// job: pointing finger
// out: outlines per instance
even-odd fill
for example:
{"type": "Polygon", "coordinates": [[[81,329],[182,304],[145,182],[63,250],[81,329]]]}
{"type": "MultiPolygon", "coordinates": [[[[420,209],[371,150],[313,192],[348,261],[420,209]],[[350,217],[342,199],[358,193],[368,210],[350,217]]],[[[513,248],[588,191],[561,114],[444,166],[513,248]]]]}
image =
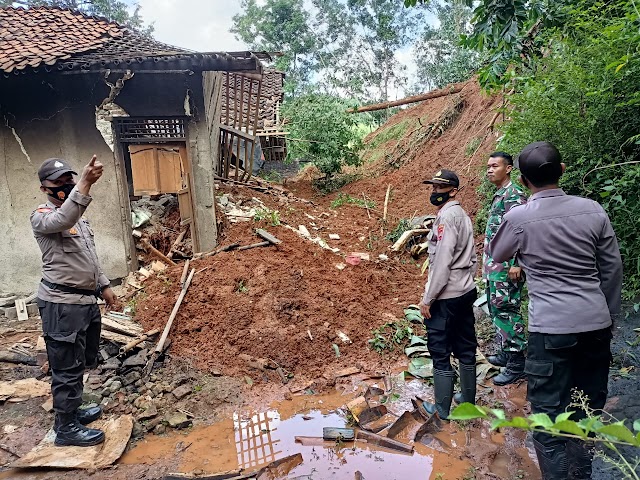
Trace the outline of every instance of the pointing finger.
{"type": "Polygon", "coordinates": [[[91,159],[89,163],[90,166],[94,166],[96,162],[97,158],[98,157],[94,154],[91,159]]]}

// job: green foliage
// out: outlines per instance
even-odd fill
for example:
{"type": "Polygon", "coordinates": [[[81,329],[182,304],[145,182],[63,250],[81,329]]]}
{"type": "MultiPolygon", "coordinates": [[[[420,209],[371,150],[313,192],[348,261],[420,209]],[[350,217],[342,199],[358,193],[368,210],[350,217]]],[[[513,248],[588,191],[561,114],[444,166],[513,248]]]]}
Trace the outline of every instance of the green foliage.
{"type": "Polygon", "coordinates": [[[287,128],[290,133],[290,140],[288,144],[288,157],[293,158],[302,158],[311,160],[327,178],[341,172],[343,165],[357,166],[362,162],[358,154],[362,147],[362,137],[357,128],[357,116],[346,113],[347,105],[338,98],[332,96],[319,94],[308,94],[287,102],[283,105],[282,112],[287,121],[287,128]]]}
{"type": "Polygon", "coordinates": [[[618,451],[618,446],[625,446],[640,447],[640,420],[634,420],[633,425],[633,431],[626,426],[624,421],[610,420],[606,414],[597,414],[586,406],[586,399],[582,394],[577,394],[578,405],[573,405],[587,411],[586,417],[579,420],[570,420],[575,411],[569,411],[559,414],[553,421],[547,414],[539,413],[523,417],[518,416],[507,419],[503,409],[490,409],[468,403],[464,403],[455,408],[449,416],[451,420],[466,421],[476,419],[484,419],[490,421],[492,429],[509,428],[515,428],[530,431],[544,432],[556,436],[576,438],[602,444],[616,454],[617,460],[604,457],[606,461],[616,467],[625,478],[640,480],[637,470],[640,465],[640,457],[629,460],[618,451]]]}
{"type": "Polygon", "coordinates": [[[236,38],[246,43],[250,49],[257,51],[277,52],[282,53],[275,59],[275,67],[287,74],[285,81],[285,92],[292,97],[299,93],[309,84],[314,67],[314,61],[312,53],[316,47],[316,40],[309,25],[310,17],[309,13],[298,0],[268,0],[261,2],[254,0],[242,0],[241,5],[242,13],[233,16],[233,27],[229,30],[235,34],[236,38]]]}
{"type": "Polygon", "coordinates": [[[324,195],[326,195],[342,188],[346,185],[360,178],[360,175],[354,174],[338,174],[330,177],[326,177],[314,180],[311,185],[317,190],[324,195]]]}
{"type": "Polygon", "coordinates": [[[410,321],[404,319],[387,322],[381,326],[372,330],[372,338],[368,340],[369,347],[373,350],[380,354],[387,352],[403,351],[410,341],[414,333],[414,329],[410,321]]]}
{"type": "Polygon", "coordinates": [[[375,203],[371,200],[365,200],[364,198],[354,197],[348,194],[339,193],[335,199],[331,202],[330,207],[334,209],[346,204],[358,206],[364,208],[375,208],[375,203]]]}
{"type": "Polygon", "coordinates": [[[392,243],[394,243],[401,237],[403,233],[411,229],[411,224],[409,220],[405,219],[401,219],[396,227],[386,235],[386,239],[392,243]]]}
{"type": "Polygon", "coordinates": [[[503,126],[504,136],[498,148],[515,153],[528,143],[542,139],[553,142],[559,149],[568,168],[560,184],[570,194],[586,196],[600,202],[608,213],[618,237],[625,273],[625,295],[628,300],[640,291],[640,238],[637,234],[640,215],[640,196],[636,193],[640,178],[640,165],[632,162],[640,153],[640,145],[637,141],[640,124],[637,108],[640,103],[639,16],[632,1],[609,2],[594,0],[581,0],[575,8],[569,9],[563,37],[554,38],[549,47],[549,54],[525,77],[521,77],[509,102],[514,107],[510,121],[503,126]]]}
{"type": "Polygon", "coordinates": [[[281,224],[280,219],[280,215],[278,210],[270,210],[266,208],[257,208],[254,217],[254,221],[259,222],[265,220],[272,226],[278,226],[281,224]]]}
{"type": "Polygon", "coordinates": [[[433,6],[439,22],[437,28],[430,23],[425,23],[420,37],[414,46],[417,70],[416,90],[422,91],[437,88],[441,88],[451,83],[467,80],[481,65],[481,54],[474,50],[463,47],[460,43],[461,35],[470,33],[470,22],[472,15],[472,9],[459,2],[453,2],[449,4],[436,3],[433,6]]]}
{"type": "Polygon", "coordinates": [[[406,132],[410,122],[408,118],[390,126],[382,126],[375,135],[366,145],[367,150],[375,149],[380,146],[391,140],[400,140],[406,132]]]}
{"type": "Polygon", "coordinates": [[[154,29],[153,25],[145,25],[140,13],[141,7],[136,3],[133,14],[129,13],[129,7],[128,2],[117,0],[23,0],[19,1],[5,0],[0,0],[0,8],[15,5],[26,7],[44,6],[66,8],[77,10],[89,15],[101,16],[142,33],[147,35],[151,35],[154,29]]]}

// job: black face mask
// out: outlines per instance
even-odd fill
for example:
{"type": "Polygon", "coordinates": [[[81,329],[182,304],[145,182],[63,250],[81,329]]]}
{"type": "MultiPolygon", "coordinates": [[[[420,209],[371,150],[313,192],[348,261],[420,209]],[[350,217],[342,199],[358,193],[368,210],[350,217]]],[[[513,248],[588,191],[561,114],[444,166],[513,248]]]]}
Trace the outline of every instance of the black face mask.
{"type": "Polygon", "coordinates": [[[58,187],[44,187],[53,192],[47,194],[52,198],[64,202],[69,196],[71,192],[75,186],[75,184],[65,184],[58,187]]]}
{"type": "Polygon", "coordinates": [[[450,198],[450,192],[440,192],[442,193],[433,192],[430,196],[430,203],[434,205],[435,206],[440,206],[447,202],[450,198]]]}

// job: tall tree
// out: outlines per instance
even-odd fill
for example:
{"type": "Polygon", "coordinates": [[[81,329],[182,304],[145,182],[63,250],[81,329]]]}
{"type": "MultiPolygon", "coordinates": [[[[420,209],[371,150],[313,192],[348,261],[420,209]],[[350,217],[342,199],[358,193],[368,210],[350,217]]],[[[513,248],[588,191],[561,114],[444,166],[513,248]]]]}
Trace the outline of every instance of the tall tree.
{"type": "Polygon", "coordinates": [[[398,53],[411,45],[416,36],[417,28],[421,21],[423,10],[406,11],[395,2],[387,0],[312,0],[316,13],[314,29],[318,37],[318,57],[321,69],[319,77],[325,85],[342,93],[360,100],[388,100],[391,92],[404,87],[407,83],[406,68],[398,59],[398,53]]]}
{"type": "Polygon", "coordinates": [[[433,6],[440,25],[436,27],[426,22],[422,32],[414,47],[418,74],[413,89],[420,91],[443,87],[448,84],[468,79],[481,65],[481,54],[461,45],[460,40],[462,35],[469,35],[472,31],[471,20],[473,10],[460,2],[449,4],[437,4],[433,6]]]}
{"type": "Polygon", "coordinates": [[[0,7],[9,7],[9,6],[30,8],[29,7],[43,6],[67,8],[78,10],[89,15],[101,16],[142,33],[150,36],[153,31],[153,25],[149,25],[144,22],[140,12],[140,5],[135,3],[133,13],[129,13],[129,6],[126,2],[119,0],[20,0],[16,1],[8,0],[0,0],[0,7]]]}
{"type": "Polygon", "coordinates": [[[275,66],[287,73],[285,84],[285,91],[289,96],[294,96],[302,91],[310,82],[314,64],[313,51],[315,47],[315,39],[309,24],[309,14],[304,8],[299,0],[267,0],[260,6],[256,0],[242,0],[241,6],[244,12],[233,17],[233,25],[230,31],[235,34],[237,39],[244,41],[250,49],[264,51],[282,53],[276,59],[275,66]]]}

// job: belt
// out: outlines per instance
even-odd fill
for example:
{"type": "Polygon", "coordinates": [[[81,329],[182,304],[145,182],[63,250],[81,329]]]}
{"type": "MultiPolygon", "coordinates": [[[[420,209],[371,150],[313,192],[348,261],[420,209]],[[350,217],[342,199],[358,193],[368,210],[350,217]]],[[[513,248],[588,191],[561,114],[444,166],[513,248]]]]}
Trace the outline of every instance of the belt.
{"type": "Polygon", "coordinates": [[[41,283],[48,287],[52,289],[61,291],[66,293],[84,295],[98,297],[97,291],[93,290],[78,289],[78,288],[58,284],[50,282],[42,278],[41,283]]]}

